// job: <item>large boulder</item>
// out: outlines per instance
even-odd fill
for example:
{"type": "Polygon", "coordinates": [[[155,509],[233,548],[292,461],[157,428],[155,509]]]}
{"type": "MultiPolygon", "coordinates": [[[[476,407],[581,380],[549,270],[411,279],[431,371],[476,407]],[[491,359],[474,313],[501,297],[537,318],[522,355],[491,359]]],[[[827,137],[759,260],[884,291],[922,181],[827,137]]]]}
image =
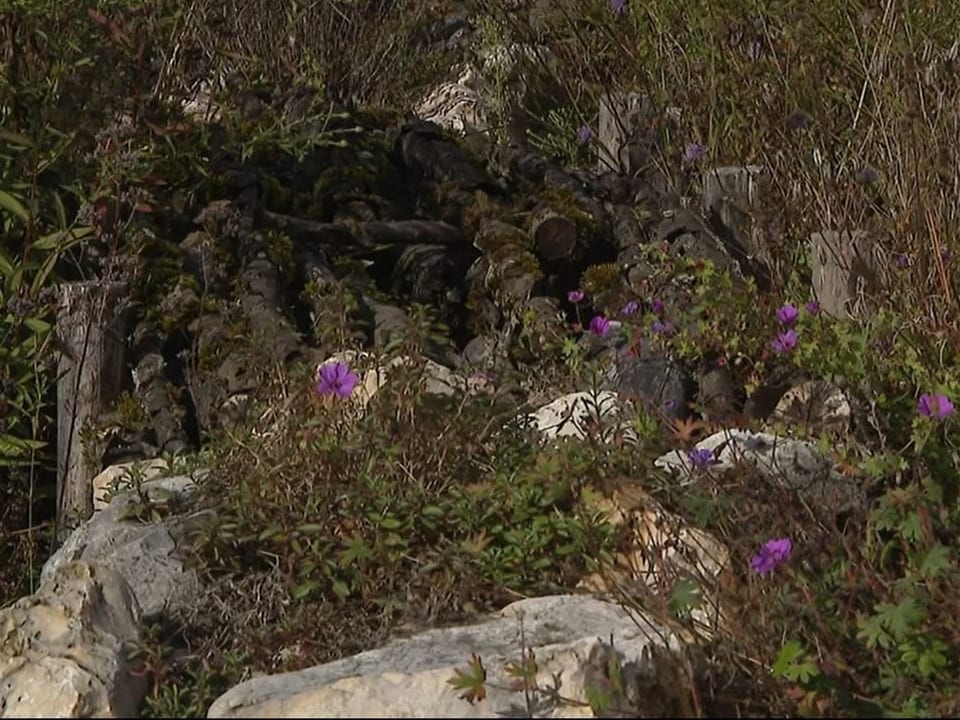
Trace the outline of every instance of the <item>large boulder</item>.
{"type": "Polygon", "coordinates": [[[515,716],[594,717],[588,702],[588,689],[609,688],[609,667],[618,662],[623,680],[622,708],[633,716],[677,716],[684,713],[679,664],[670,661],[683,646],[675,636],[649,618],[587,595],[563,595],[527,599],[510,605],[486,621],[473,625],[431,630],[358,655],[297,672],[253,678],[229,690],[214,702],[208,713],[209,718],[278,717],[366,718],[371,717],[425,718],[478,718],[515,716]],[[535,692],[528,698],[506,668],[512,663],[521,664],[521,648],[534,651],[538,687],[554,688],[559,678],[559,695],[570,702],[551,700],[547,691],[535,692]],[[468,662],[475,653],[486,669],[485,699],[468,702],[449,682],[459,672],[468,673],[468,662]]]}
{"type": "Polygon", "coordinates": [[[77,562],[64,565],[46,579],[37,592],[0,611],[0,717],[135,717],[147,689],[146,678],[130,671],[129,651],[139,637],[140,608],[131,589],[120,574],[104,566],[77,562]]]}
{"type": "Polygon", "coordinates": [[[124,491],[113,497],[108,506],[94,514],[92,518],[72,532],[69,538],[46,562],[41,573],[42,583],[50,582],[62,568],[78,560],[104,566],[119,574],[131,587],[144,617],[151,618],[166,610],[189,608],[201,588],[197,574],[185,568],[182,560],[178,557],[178,548],[203,517],[202,513],[179,513],[171,511],[195,488],[194,479],[186,475],[144,481],[138,491],[124,491]],[[159,519],[150,513],[164,514],[159,519]]]}

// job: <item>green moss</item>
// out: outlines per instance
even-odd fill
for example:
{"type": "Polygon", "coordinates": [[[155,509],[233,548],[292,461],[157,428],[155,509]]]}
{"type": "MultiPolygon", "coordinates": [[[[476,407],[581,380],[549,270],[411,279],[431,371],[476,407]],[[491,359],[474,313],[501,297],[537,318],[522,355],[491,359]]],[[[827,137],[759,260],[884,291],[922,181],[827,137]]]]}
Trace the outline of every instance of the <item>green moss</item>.
{"type": "Polygon", "coordinates": [[[293,265],[293,243],[290,237],[285,233],[276,230],[272,230],[267,233],[267,254],[270,260],[282,271],[286,271],[292,269],[293,265]]]}
{"type": "Polygon", "coordinates": [[[596,295],[619,288],[622,283],[621,273],[619,267],[614,263],[606,263],[592,266],[584,271],[581,285],[584,291],[592,295],[596,295]]]}
{"type": "Polygon", "coordinates": [[[294,196],[293,192],[283,186],[277,178],[273,177],[268,177],[265,182],[265,204],[272,210],[276,212],[289,213],[293,206],[293,200],[294,196]]]}
{"type": "Polygon", "coordinates": [[[597,223],[591,215],[580,208],[573,193],[561,188],[547,188],[539,194],[540,202],[554,211],[575,223],[577,230],[577,237],[581,239],[582,244],[588,245],[595,241],[599,229],[597,223]]]}
{"type": "Polygon", "coordinates": [[[124,427],[134,430],[139,430],[146,426],[148,418],[146,412],[138,399],[125,390],[114,403],[114,410],[118,423],[124,427]]]}

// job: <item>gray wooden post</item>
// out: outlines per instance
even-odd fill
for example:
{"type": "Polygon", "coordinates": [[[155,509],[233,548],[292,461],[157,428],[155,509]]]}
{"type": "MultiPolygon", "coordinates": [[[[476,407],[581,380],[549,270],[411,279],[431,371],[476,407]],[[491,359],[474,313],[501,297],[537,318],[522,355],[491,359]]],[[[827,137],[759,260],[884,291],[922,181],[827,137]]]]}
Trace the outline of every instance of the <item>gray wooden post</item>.
{"type": "Polygon", "coordinates": [[[878,292],[883,268],[880,250],[874,239],[863,230],[843,231],[824,231],[810,235],[812,281],[813,289],[823,311],[837,318],[863,317],[875,307],[871,296],[878,292]]]}
{"type": "Polygon", "coordinates": [[[648,96],[637,93],[617,92],[619,93],[604,93],[600,100],[599,116],[597,130],[598,156],[598,172],[614,171],[620,173],[631,174],[638,170],[639,157],[632,157],[642,150],[641,146],[645,120],[652,116],[652,104],[648,96]]]}
{"type": "Polygon", "coordinates": [[[63,541],[72,529],[91,516],[93,510],[92,479],[100,467],[88,468],[84,462],[84,448],[81,438],[87,429],[93,426],[110,403],[116,400],[123,386],[123,315],[121,304],[126,285],[119,283],[103,283],[94,281],[64,284],[61,289],[57,320],[57,331],[61,347],[58,371],[58,457],[57,480],[57,539],[63,541]]]}
{"type": "Polygon", "coordinates": [[[769,261],[769,249],[765,247],[765,242],[760,229],[753,220],[752,214],[768,176],[765,166],[749,165],[721,167],[705,170],[702,175],[703,196],[702,203],[704,210],[708,213],[715,212],[726,227],[732,231],[736,240],[748,257],[769,261]]]}

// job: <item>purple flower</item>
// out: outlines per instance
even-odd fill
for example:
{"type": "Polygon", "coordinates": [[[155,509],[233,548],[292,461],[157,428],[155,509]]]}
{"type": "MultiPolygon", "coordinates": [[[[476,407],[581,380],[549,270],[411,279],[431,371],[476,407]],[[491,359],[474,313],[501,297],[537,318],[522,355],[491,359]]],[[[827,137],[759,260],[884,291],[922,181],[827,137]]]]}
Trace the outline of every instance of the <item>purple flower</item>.
{"type": "Polygon", "coordinates": [[[658,298],[654,298],[650,304],[650,308],[651,312],[657,315],[660,315],[664,312],[665,308],[664,304],[662,300],[658,298]]]}
{"type": "Polygon", "coordinates": [[[908,256],[906,254],[902,254],[896,259],[896,264],[897,268],[902,269],[909,267],[910,263],[908,256]]]}
{"type": "Polygon", "coordinates": [[[950,257],[950,252],[946,247],[942,247],[940,251],[940,257],[943,262],[947,262],[950,257]]]}
{"type": "Polygon", "coordinates": [[[628,0],[610,0],[611,10],[616,14],[620,14],[624,12],[627,8],[628,0]]]}
{"type": "Polygon", "coordinates": [[[954,406],[951,400],[944,395],[940,394],[931,395],[923,392],[920,397],[918,403],[918,412],[924,416],[930,418],[942,419],[953,413],[954,406]]]}
{"type": "Polygon", "coordinates": [[[580,144],[585,144],[589,142],[593,137],[593,130],[589,126],[585,125],[578,129],[577,134],[577,139],[580,144]]]}
{"type": "Polygon", "coordinates": [[[790,329],[778,335],[778,336],[771,344],[774,351],[778,353],[786,353],[792,351],[796,346],[798,338],[797,334],[794,330],[790,329]]]}
{"type": "Polygon", "coordinates": [[[866,184],[875,182],[879,179],[879,175],[876,169],[869,165],[864,165],[856,174],[857,181],[866,184]]]}
{"type": "Polygon", "coordinates": [[[589,331],[599,336],[604,336],[609,332],[611,324],[609,320],[603,316],[599,315],[592,318],[589,324],[589,331]]]}
{"type": "Polygon", "coordinates": [[[684,161],[688,163],[692,163],[697,161],[706,153],[707,149],[704,145],[695,142],[687,144],[684,150],[683,157],[684,161]]]}
{"type": "Polygon", "coordinates": [[[695,469],[703,470],[718,462],[712,449],[708,448],[686,450],[686,456],[695,469]]]}
{"type": "Polygon", "coordinates": [[[673,334],[674,326],[672,322],[665,323],[658,319],[653,323],[652,328],[653,332],[667,336],[673,334]]]}
{"type": "Polygon", "coordinates": [[[335,362],[326,364],[318,368],[316,392],[321,395],[336,395],[340,397],[346,397],[350,395],[358,381],[358,376],[350,370],[346,364],[341,362],[335,362]]]}
{"type": "Polygon", "coordinates": [[[639,303],[635,300],[630,300],[623,306],[620,312],[625,316],[629,316],[633,315],[638,312],[639,308],[639,303]]]}
{"type": "Polygon", "coordinates": [[[770,572],[788,559],[792,551],[792,543],[789,537],[771,540],[764,544],[758,553],[751,559],[750,564],[751,568],[758,574],[765,574],[770,572]]]}
{"type": "Polygon", "coordinates": [[[572,290],[567,293],[567,297],[568,301],[574,304],[581,302],[584,298],[584,293],[580,290],[572,290]]]}
{"type": "Polygon", "coordinates": [[[785,304],[776,311],[776,318],[782,326],[789,327],[795,323],[799,315],[799,312],[797,308],[791,304],[785,304]]]}
{"type": "Polygon", "coordinates": [[[806,304],[805,308],[808,313],[812,315],[819,315],[821,308],[820,303],[816,300],[812,300],[806,304]]]}

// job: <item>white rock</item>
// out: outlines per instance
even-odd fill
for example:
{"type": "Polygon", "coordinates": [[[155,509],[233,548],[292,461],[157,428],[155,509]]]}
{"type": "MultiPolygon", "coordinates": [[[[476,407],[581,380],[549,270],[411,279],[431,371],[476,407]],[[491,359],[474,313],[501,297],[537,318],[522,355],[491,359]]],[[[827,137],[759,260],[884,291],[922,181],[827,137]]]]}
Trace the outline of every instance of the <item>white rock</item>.
{"type": "MultiPolygon", "coordinates": [[[[513,681],[505,672],[507,663],[520,661],[521,637],[521,614],[526,647],[534,649],[538,670],[538,684],[550,687],[553,675],[560,672],[561,696],[585,703],[586,688],[611,652],[606,644],[612,638],[628,687],[640,689],[666,674],[667,663],[648,657],[654,646],[676,650],[681,646],[678,638],[648,618],[625,611],[620,606],[585,595],[564,595],[529,599],[512,604],[485,622],[468,626],[430,630],[410,638],[395,641],[382,648],[302,671],[251,679],[231,689],[215,701],[208,712],[208,718],[277,717],[369,718],[374,717],[421,718],[489,718],[526,712],[523,693],[507,689],[513,681]],[[457,668],[466,672],[472,652],[480,656],[487,673],[485,700],[470,704],[448,683],[457,668]]],[[[660,692],[634,690],[629,693],[643,704],[644,716],[656,716],[680,683],[674,676],[660,692]]],[[[550,717],[593,717],[589,706],[563,705],[548,710],[550,717]]]]}
{"type": "Polygon", "coordinates": [[[0,717],[135,717],[147,687],[146,678],[131,674],[127,658],[130,644],[139,638],[140,608],[130,588],[121,576],[108,568],[84,563],[70,563],[44,582],[37,592],[0,611],[0,717]]]}
{"type": "Polygon", "coordinates": [[[527,421],[548,439],[567,437],[582,439],[586,438],[590,428],[596,421],[600,421],[601,437],[609,441],[618,431],[623,433],[624,438],[630,441],[636,441],[636,434],[622,418],[623,407],[616,393],[609,391],[602,391],[597,393],[581,392],[567,394],[545,405],[526,417],[527,421]]]}
{"type": "Polygon", "coordinates": [[[150,480],[164,473],[169,473],[170,469],[168,463],[162,459],[157,458],[146,461],[124,463],[108,467],[92,479],[94,512],[105,509],[109,503],[108,495],[113,494],[118,490],[132,488],[132,479],[138,472],[142,480],[150,480]]]}
{"type": "MultiPolygon", "coordinates": [[[[742,463],[754,468],[770,482],[797,492],[813,505],[829,513],[834,513],[860,506],[865,502],[865,493],[857,483],[838,472],[832,460],[824,456],[809,443],[772,434],[741,429],[727,429],[701,440],[695,448],[712,450],[717,462],[707,470],[712,474],[726,473],[742,463]]],[[[684,451],[673,451],[658,458],[654,465],[675,473],[686,479],[695,480],[696,472],[684,451]]]]}
{"type": "MultiPolygon", "coordinates": [[[[72,532],[66,541],[46,562],[41,573],[41,582],[49,582],[65,566],[77,560],[105,566],[120,574],[133,590],[144,616],[151,617],[165,609],[187,608],[199,592],[199,580],[194,572],[186,569],[175,551],[186,534],[204,515],[194,514],[167,517],[159,522],[143,522],[132,515],[140,498],[133,491],[124,491],[112,499],[110,504],[72,532]]],[[[169,478],[159,478],[142,483],[141,491],[151,502],[162,502],[181,494],[188,494],[195,488],[194,479],[185,475],[169,478]]]]}

